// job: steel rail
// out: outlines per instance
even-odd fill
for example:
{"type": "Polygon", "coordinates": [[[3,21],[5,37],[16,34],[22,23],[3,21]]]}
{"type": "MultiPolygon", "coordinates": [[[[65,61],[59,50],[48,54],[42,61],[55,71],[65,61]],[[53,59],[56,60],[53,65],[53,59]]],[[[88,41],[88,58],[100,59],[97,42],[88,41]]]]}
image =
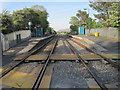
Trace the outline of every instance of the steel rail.
{"type": "Polygon", "coordinates": [[[72,39],[69,39],[72,41],[85,49],[90,52],[92,52],[92,53],[97,55],[104,59],[104,60],[108,62],[115,67],[119,69],[120,67],[120,65],[114,62],[113,62],[109,59],[102,55],[97,53],[97,52],[91,50],[85,46],[72,39]]]}
{"type": "Polygon", "coordinates": [[[1,74],[0,77],[1,78],[4,76],[16,67],[25,61],[25,59],[26,59],[31,55],[41,49],[51,41],[54,37],[51,37],[53,38],[49,38],[51,39],[49,40],[42,45],[37,49],[30,52],[28,52],[27,56],[24,57],[20,62],[15,65],[14,65],[11,67],[6,71],[1,74]]]}
{"type": "Polygon", "coordinates": [[[108,90],[104,84],[102,83],[100,82],[102,81],[98,79],[97,75],[92,72],[85,63],[84,61],[85,60],[81,58],[77,51],[75,51],[74,47],[70,44],[68,40],[65,40],[65,41],[71,50],[78,58],[81,62],[82,64],[86,69],[92,76],[95,80],[102,90],[108,90]]]}
{"type": "Polygon", "coordinates": [[[40,84],[42,80],[42,76],[43,77],[45,72],[50,60],[50,58],[54,51],[58,41],[58,39],[57,39],[54,44],[52,49],[47,57],[48,58],[44,61],[46,61],[39,74],[32,88],[32,90],[38,90],[40,84]]]}

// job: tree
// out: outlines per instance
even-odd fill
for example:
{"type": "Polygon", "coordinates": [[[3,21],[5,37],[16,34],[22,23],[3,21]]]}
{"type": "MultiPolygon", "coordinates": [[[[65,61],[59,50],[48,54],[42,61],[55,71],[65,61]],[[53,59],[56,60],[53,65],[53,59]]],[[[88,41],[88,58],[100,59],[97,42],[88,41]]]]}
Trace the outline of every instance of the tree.
{"type": "Polygon", "coordinates": [[[79,21],[77,17],[76,16],[72,16],[69,23],[73,25],[79,26],[77,25],[79,25],[79,21]]]}
{"type": "Polygon", "coordinates": [[[72,16],[69,23],[71,24],[70,27],[71,32],[77,32],[79,25],[79,20],[76,16],[72,16]]]}
{"type": "Polygon", "coordinates": [[[48,27],[49,23],[47,20],[48,14],[45,9],[43,12],[43,8],[41,12],[40,10],[41,10],[39,6],[39,9],[37,5],[37,7],[33,6],[32,8],[25,8],[21,10],[16,10],[18,11],[13,12],[13,16],[12,14],[14,23],[15,30],[26,29],[27,26],[28,28],[28,22],[32,22],[31,30],[34,31],[34,27],[38,25],[41,25],[43,29],[44,32],[47,27],[48,27]]]}
{"type": "Polygon", "coordinates": [[[87,26],[86,24],[87,28],[94,29],[92,28],[97,28],[97,27],[95,19],[93,19],[89,17],[87,20],[87,26]]]}
{"type": "Polygon", "coordinates": [[[35,10],[39,15],[39,17],[40,23],[39,23],[43,28],[44,34],[45,32],[45,31],[48,27],[49,26],[49,22],[47,21],[48,15],[47,11],[46,10],[43,6],[39,5],[33,5],[31,8],[35,10]]]}
{"type": "Polygon", "coordinates": [[[109,19],[109,14],[110,6],[111,6],[113,2],[101,2],[97,1],[99,2],[93,1],[91,1],[89,5],[91,7],[98,12],[100,13],[98,14],[94,14],[95,17],[102,21],[102,25],[105,26],[109,27],[107,26],[111,25],[107,22],[108,17],[109,19]]]}
{"type": "Polygon", "coordinates": [[[7,10],[3,10],[1,14],[0,15],[0,20],[2,25],[1,30],[2,28],[2,33],[4,34],[11,33],[13,30],[13,23],[12,18],[8,11],[7,10]]]}
{"type": "Polygon", "coordinates": [[[46,30],[46,33],[49,34],[56,34],[56,32],[52,27],[48,27],[46,30]]]}
{"type": "Polygon", "coordinates": [[[31,27],[31,31],[34,31],[34,27],[38,25],[41,25],[43,29],[44,32],[47,28],[48,28],[49,24],[48,20],[47,22],[48,14],[46,10],[43,6],[37,5],[35,5],[30,8],[22,8],[24,9],[14,11],[12,14],[10,14],[6,11],[5,11],[0,14],[0,18],[2,25],[2,30],[4,33],[8,33],[14,30],[15,31],[28,29],[29,25],[28,26],[28,22],[31,22],[32,23],[31,27]]]}
{"type": "Polygon", "coordinates": [[[108,13],[109,13],[109,17],[107,21],[109,24],[110,22],[110,26],[115,27],[120,27],[120,9],[119,11],[120,4],[118,3],[113,3],[110,7],[110,9],[108,13]]]}
{"type": "Polygon", "coordinates": [[[74,25],[71,25],[70,28],[72,31],[77,31],[78,30],[78,26],[74,25]]]}
{"type": "Polygon", "coordinates": [[[79,19],[79,25],[87,23],[88,15],[86,11],[84,11],[78,10],[78,13],[76,15],[79,19]]]}
{"type": "Polygon", "coordinates": [[[15,11],[15,13],[14,11],[12,17],[13,15],[14,26],[15,24],[15,29],[19,30],[22,29],[26,29],[27,26],[28,28],[28,23],[29,21],[32,22],[32,28],[34,28],[36,24],[39,24],[40,22],[38,18],[39,18],[39,14],[34,11],[33,9],[29,8],[23,8],[25,9],[15,11]]]}

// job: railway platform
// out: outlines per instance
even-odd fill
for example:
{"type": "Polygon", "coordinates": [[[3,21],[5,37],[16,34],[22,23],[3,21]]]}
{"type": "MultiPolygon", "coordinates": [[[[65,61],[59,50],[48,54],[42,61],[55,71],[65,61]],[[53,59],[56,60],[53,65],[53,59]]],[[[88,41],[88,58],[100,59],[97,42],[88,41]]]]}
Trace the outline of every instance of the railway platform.
{"type": "Polygon", "coordinates": [[[12,47],[9,49],[3,52],[2,61],[2,66],[3,66],[11,62],[12,59],[16,57],[16,55],[24,54],[37,44],[40,40],[45,38],[48,37],[48,36],[44,37],[40,37],[36,38],[37,37],[33,38],[32,38],[28,40],[16,45],[17,46],[12,47]]]}
{"type": "Polygon", "coordinates": [[[92,48],[93,46],[95,49],[99,49],[97,50],[102,51],[106,54],[120,54],[119,46],[118,46],[120,43],[120,41],[119,41],[116,39],[104,37],[99,36],[99,37],[92,36],[82,35],[71,35],[74,37],[79,39],[80,40],[86,41],[84,43],[86,42],[87,45],[92,48]]]}

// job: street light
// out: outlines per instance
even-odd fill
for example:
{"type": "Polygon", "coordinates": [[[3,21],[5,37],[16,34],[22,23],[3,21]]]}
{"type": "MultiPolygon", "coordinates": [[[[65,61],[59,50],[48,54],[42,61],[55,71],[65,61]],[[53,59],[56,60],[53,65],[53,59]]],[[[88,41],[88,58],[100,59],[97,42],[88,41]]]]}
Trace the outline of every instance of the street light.
{"type": "Polygon", "coordinates": [[[89,17],[90,11],[89,13],[90,9],[89,8],[85,8],[83,9],[88,11],[88,21],[89,19],[88,24],[89,34],[90,32],[90,22],[89,17]]]}
{"type": "Polygon", "coordinates": [[[30,21],[28,22],[30,33],[31,37],[32,36],[31,27],[32,23],[30,21]]]}
{"type": "Polygon", "coordinates": [[[32,23],[30,22],[28,22],[29,28],[30,31],[31,29],[31,27],[32,23]]]}

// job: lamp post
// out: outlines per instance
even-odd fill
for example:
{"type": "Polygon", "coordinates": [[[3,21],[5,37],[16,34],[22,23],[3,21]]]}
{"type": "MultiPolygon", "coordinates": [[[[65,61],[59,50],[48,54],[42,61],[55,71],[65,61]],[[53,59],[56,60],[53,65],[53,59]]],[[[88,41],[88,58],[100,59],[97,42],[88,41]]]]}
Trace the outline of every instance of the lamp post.
{"type": "Polygon", "coordinates": [[[89,8],[85,8],[83,9],[88,11],[88,24],[89,34],[90,32],[90,22],[89,18],[90,10],[89,8]]]}
{"type": "MultiPolygon", "coordinates": [[[[29,25],[29,29],[31,32],[31,26],[32,24],[29,20],[28,25],[29,25]]],[[[32,36],[32,32],[30,35],[32,36]]]]}
{"type": "Polygon", "coordinates": [[[30,31],[31,29],[31,27],[32,23],[30,22],[28,22],[29,28],[30,31]]]}

